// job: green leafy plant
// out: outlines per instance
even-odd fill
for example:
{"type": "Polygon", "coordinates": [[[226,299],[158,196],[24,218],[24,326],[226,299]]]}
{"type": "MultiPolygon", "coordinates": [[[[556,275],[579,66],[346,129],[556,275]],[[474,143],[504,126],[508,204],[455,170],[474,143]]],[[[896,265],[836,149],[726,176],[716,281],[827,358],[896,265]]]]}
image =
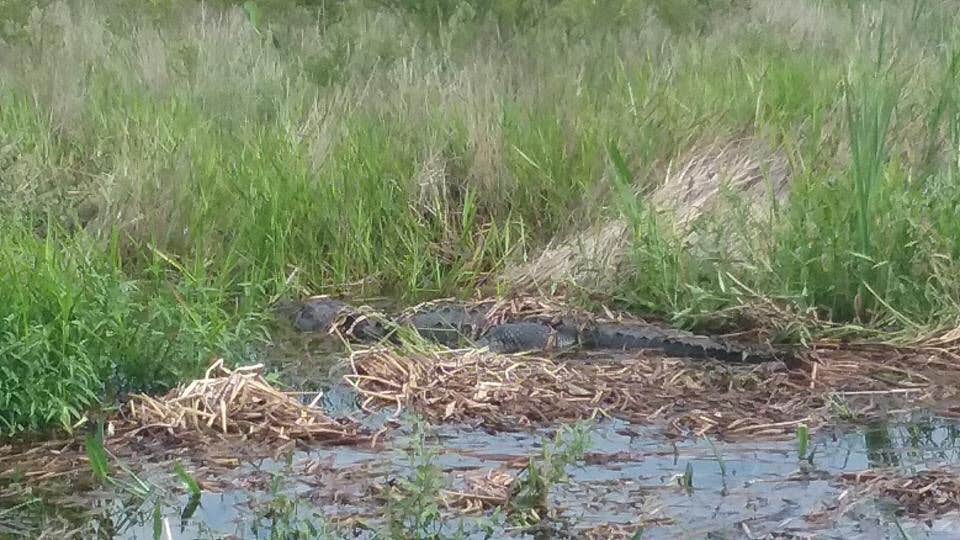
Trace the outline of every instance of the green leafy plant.
{"type": "Polygon", "coordinates": [[[726,476],[726,464],[721,453],[719,449],[711,438],[707,437],[706,440],[711,448],[721,473],[721,475],[725,480],[726,476]]]}
{"type": "Polygon", "coordinates": [[[798,459],[802,467],[809,467],[813,465],[816,448],[810,448],[810,436],[808,427],[804,424],[799,424],[796,429],[796,439],[798,459]]]}
{"type": "Polygon", "coordinates": [[[193,498],[201,496],[201,489],[195,478],[188,473],[180,462],[176,462],[173,467],[177,477],[183,484],[189,495],[193,498]]]}
{"type": "Polygon", "coordinates": [[[142,479],[132,470],[120,460],[113,460],[124,476],[110,474],[110,458],[104,446],[102,427],[98,426],[97,432],[86,437],[84,442],[86,455],[91,472],[97,480],[134,497],[138,500],[143,502],[147,501],[153,497],[162,495],[161,490],[156,486],[142,479]]]}
{"type": "Polygon", "coordinates": [[[257,503],[254,516],[250,523],[250,530],[259,538],[268,538],[272,540],[302,540],[333,537],[333,533],[328,527],[322,516],[315,512],[307,512],[303,509],[300,497],[287,493],[288,483],[287,478],[292,474],[292,455],[288,455],[286,463],[282,470],[271,474],[269,499],[257,503]]]}
{"type": "Polygon", "coordinates": [[[536,458],[531,458],[528,464],[511,485],[510,497],[507,507],[510,520],[520,525],[530,526],[540,522],[548,516],[548,497],[550,490],[567,479],[567,468],[581,460],[590,443],[590,426],[582,423],[569,426],[562,426],[557,431],[552,441],[544,441],[541,455],[536,458]]]}
{"type": "Polygon", "coordinates": [[[440,490],[444,487],[442,473],[435,463],[435,456],[428,446],[426,440],[427,434],[425,425],[419,420],[414,420],[411,438],[406,450],[406,454],[409,471],[407,475],[399,477],[388,489],[387,498],[387,533],[390,538],[439,539],[442,525],[439,503],[440,490]]]}
{"type": "Polygon", "coordinates": [[[102,438],[94,435],[87,435],[84,442],[85,450],[91,471],[96,479],[101,482],[107,482],[110,476],[108,459],[102,442],[102,438]]]}
{"type": "Polygon", "coordinates": [[[694,487],[693,480],[693,470],[692,463],[688,462],[686,466],[683,474],[676,476],[677,485],[689,494],[693,492],[694,487]]]}

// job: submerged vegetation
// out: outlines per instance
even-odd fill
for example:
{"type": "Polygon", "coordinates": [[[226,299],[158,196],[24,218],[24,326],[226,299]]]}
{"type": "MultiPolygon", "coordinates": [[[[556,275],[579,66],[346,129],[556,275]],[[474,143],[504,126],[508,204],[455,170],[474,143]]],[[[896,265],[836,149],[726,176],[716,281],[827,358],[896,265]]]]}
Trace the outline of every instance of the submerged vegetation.
{"type": "Polygon", "coordinates": [[[0,1],[0,276],[0,432],[7,434],[76,424],[92,408],[127,390],[159,390],[201,372],[214,354],[237,359],[265,335],[275,300],[304,292],[347,292],[412,298],[510,289],[507,269],[534,259],[549,243],[623,219],[629,242],[611,287],[579,283],[571,290],[695,326],[719,311],[764,302],[831,321],[908,335],[955,323],[960,295],[960,108],[957,100],[960,29],[949,1],[884,2],[731,0],[312,2],[0,1]],[[696,217],[693,238],[657,209],[650,194],[705,148],[741,140],[760,154],[742,156],[762,184],[768,180],[760,164],[774,154],[787,163],[788,196],[745,200],[733,190],[722,190],[723,205],[696,217]]]}

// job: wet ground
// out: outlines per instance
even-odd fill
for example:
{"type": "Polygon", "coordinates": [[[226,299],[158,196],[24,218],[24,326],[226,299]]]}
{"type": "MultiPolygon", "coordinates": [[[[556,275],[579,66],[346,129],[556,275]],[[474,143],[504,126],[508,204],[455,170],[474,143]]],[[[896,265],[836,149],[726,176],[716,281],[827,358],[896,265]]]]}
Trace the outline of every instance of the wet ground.
{"type": "MultiPolygon", "coordinates": [[[[811,437],[812,461],[800,461],[796,441],[725,441],[668,437],[655,426],[638,426],[611,419],[592,424],[589,449],[583,459],[568,468],[569,481],[552,489],[549,502],[552,537],[609,537],[612,530],[642,531],[641,538],[955,538],[960,519],[955,513],[919,522],[903,514],[894,503],[869,496],[840,481],[841,474],[879,468],[894,468],[907,474],[930,468],[960,468],[960,423],[915,412],[896,416],[882,423],[824,428],[811,437]]],[[[517,471],[527,457],[540,455],[551,430],[504,433],[454,425],[430,426],[420,445],[409,438],[410,422],[404,421],[378,450],[365,447],[302,448],[277,459],[244,460],[217,480],[216,493],[206,490],[197,502],[178,494],[177,481],[168,464],[132,464],[146,484],[159,486],[165,496],[135,496],[125,490],[76,492],[71,494],[29,493],[14,501],[0,502],[0,537],[36,537],[44,528],[60,537],[151,538],[269,538],[278,518],[287,519],[288,528],[310,524],[318,529],[305,536],[375,536],[371,531],[383,527],[384,508],[377,497],[387,485],[410,472],[412,454],[422,454],[413,463],[430,461],[441,468],[448,489],[462,489],[464,477],[498,470],[517,471]]],[[[315,339],[300,339],[268,352],[268,359],[284,380],[295,380],[305,392],[327,384],[336,348],[318,347],[315,339]]],[[[479,526],[493,527],[492,537],[522,537],[525,533],[486,513],[477,517],[451,518],[443,531],[453,534],[460,524],[477,539],[485,536],[479,526]]],[[[326,405],[343,410],[334,398],[326,405]]],[[[366,419],[376,425],[383,417],[366,419]]]]}

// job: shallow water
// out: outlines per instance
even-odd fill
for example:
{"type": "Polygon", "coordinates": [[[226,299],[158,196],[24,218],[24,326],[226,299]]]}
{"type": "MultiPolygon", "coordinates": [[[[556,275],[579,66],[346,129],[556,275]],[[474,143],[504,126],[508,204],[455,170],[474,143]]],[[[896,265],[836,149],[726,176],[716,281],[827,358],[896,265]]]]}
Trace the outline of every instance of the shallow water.
{"type": "MultiPolygon", "coordinates": [[[[644,526],[643,538],[761,538],[766,537],[875,538],[955,538],[960,519],[952,514],[925,524],[898,516],[895,505],[853,494],[837,481],[838,475],[881,467],[896,467],[907,473],[929,467],[960,467],[960,423],[916,413],[880,424],[823,429],[812,437],[813,465],[802,470],[794,441],[725,442],[716,440],[667,438],[660,429],[607,420],[592,426],[590,449],[582,462],[568,468],[569,482],[553,488],[550,501],[561,536],[581,537],[583,530],[602,525],[644,526]],[[693,489],[682,489],[676,480],[690,465],[693,489]],[[841,501],[850,507],[840,516],[835,510],[841,501]]],[[[410,471],[404,439],[412,427],[405,421],[387,437],[388,450],[362,447],[314,448],[296,451],[288,460],[249,460],[223,477],[223,493],[204,492],[192,510],[185,494],[144,503],[115,493],[79,493],[64,497],[41,495],[50,505],[24,507],[45,513],[44,518],[24,513],[19,527],[12,525],[23,512],[0,506],[0,538],[18,530],[33,537],[41,523],[58,523],[58,528],[82,531],[78,537],[152,539],[159,524],[162,538],[269,538],[269,519],[257,519],[268,503],[283,494],[298,502],[297,515],[317,523],[353,517],[375,529],[382,523],[383,508],[373,501],[374,488],[410,471]]],[[[432,426],[426,442],[449,487],[460,487],[462,474],[516,465],[525,458],[539,455],[550,430],[493,433],[467,426],[432,426]]],[[[296,388],[309,392],[326,386],[336,376],[335,359],[344,357],[342,350],[322,340],[299,337],[265,353],[264,359],[285,379],[297,381],[296,388]]],[[[170,491],[178,483],[166,465],[139,471],[145,479],[170,491]]],[[[336,392],[319,402],[341,414],[354,413],[344,395],[336,392]]],[[[522,536],[519,532],[498,527],[493,537],[522,536]]],[[[364,418],[371,425],[383,425],[387,414],[364,418]]],[[[371,533],[360,531],[357,537],[371,537],[371,533]]],[[[305,392],[305,402],[315,396],[305,392]]]]}
{"type": "MultiPolygon", "coordinates": [[[[840,518],[816,519],[817,515],[834,507],[845,488],[834,481],[837,474],[893,464],[907,471],[959,463],[960,433],[956,425],[936,418],[917,417],[907,422],[819,432],[812,441],[816,449],[813,470],[801,473],[793,442],[728,443],[704,439],[669,441],[655,430],[607,420],[591,430],[591,448],[583,462],[569,469],[570,480],[553,491],[550,505],[558,510],[557,520],[576,530],[607,524],[634,525],[646,521],[643,538],[744,538],[771,535],[811,535],[821,538],[902,538],[892,506],[866,497],[840,518]],[[681,489],[675,479],[691,464],[693,489],[681,489]]],[[[301,515],[317,514],[330,518],[361,514],[375,527],[380,510],[370,504],[368,487],[407,470],[407,457],[400,451],[374,451],[362,448],[318,448],[294,453],[290,464],[269,459],[236,469],[236,481],[283,471],[288,483],[282,491],[301,500],[301,515]],[[311,464],[321,464],[316,473],[303,472],[311,464]]],[[[170,538],[267,538],[266,529],[254,530],[253,509],[272,497],[264,479],[258,489],[235,489],[220,493],[204,493],[192,517],[181,521],[186,496],[163,507],[162,516],[170,538]]],[[[436,428],[429,442],[437,454],[435,462],[446,472],[449,482],[462,471],[495,468],[525,456],[538,455],[545,432],[491,434],[462,426],[436,428]]],[[[116,497],[96,518],[77,516],[118,538],[154,539],[153,507],[132,512],[116,497]]],[[[900,518],[899,525],[912,538],[954,538],[960,522],[954,515],[926,524],[900,518]]]]}

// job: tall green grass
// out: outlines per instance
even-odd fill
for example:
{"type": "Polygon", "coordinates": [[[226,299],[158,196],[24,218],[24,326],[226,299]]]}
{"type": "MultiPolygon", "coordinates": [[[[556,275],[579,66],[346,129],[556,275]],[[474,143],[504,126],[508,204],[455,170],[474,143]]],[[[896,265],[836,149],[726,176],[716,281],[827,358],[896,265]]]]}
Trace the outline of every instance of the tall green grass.
{"type": "Polygon", "coordinates": [[[581,0],[529,2],[273,2],[147,3],[113,0],[105,3],[12,1],[0,4],[0,248],[3,350],[0,400],[4,433],[75,422],[86,409],[124,388],[159,389],[193,373],[220,350],[239,357],[244,345],[262,334],[268,299],[301,292],[387,293],[404,299],[492,290],[502,269],[532,256],[551,241],[625,215],[631,237],[631,255],[612,288],[594,292],[689,325],[756,294],[840,320],[894,331],[949,324],[957,318],[958,202],[957,17],[947,2],[752,2],[627,0],[598,4],[581,0]],[[643,197],[703,144],[742,137],[763,141],[791,161],[791,196],[751,221],[746,203],[731,195],[722,214],[702,217],[693,247],[643,197]]]}
{"type": "Polygon", "coordinates": [[[87,409],[127,391],[157,391],[202,372],[214,354],[239,360],[246,346],[262,336],[264,321],[255,303],[264,299],[258,286],[231,286],[215,278],[171,270],[162,259],[144,270],[156,275],[154,279],[129,279],[118,268],[117,254],[80,241],[71,244],[53,228],[40,240],[34,232],[12,222],[0,226],[0,295],[4,300],[0,305],[0,359],[0,435],[40,429],[52,424],[69,428],[87,409]]]}

